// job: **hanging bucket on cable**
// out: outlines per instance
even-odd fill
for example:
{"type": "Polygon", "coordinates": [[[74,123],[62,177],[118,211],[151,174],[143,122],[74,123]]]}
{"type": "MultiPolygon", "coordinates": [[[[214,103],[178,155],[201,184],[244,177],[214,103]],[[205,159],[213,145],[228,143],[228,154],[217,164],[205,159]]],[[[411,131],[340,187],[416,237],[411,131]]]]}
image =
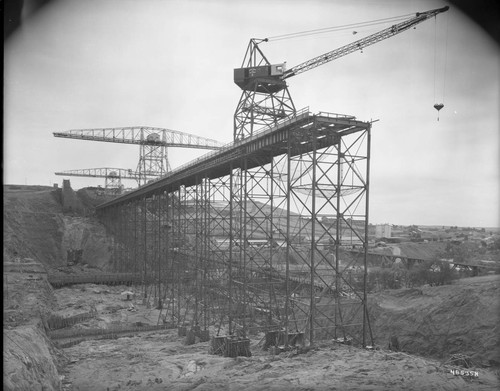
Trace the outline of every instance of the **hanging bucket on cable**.
{"type": "Polygon", "coordinates": [[[439,112],[444,106],[444,104],[440,103],[438,104],[437,102],[434,106],[434,107],[438,112],[438,116],[437,120],[439,121],[439,112]]]}

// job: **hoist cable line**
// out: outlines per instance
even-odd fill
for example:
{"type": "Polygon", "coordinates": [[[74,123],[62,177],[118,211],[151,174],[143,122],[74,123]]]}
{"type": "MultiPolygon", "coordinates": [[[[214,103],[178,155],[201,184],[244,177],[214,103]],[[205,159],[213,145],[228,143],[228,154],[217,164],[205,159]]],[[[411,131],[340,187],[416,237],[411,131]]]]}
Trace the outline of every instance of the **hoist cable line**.
{"type": "Polygon", "coordinates": [[[446,22],[445,41],[445,57],[444,61],[443,78],[443,89],[442,102],[444,102],[446,82],[446,73],[447,63],[448,43],[448,33],[449,23],[449,19],[450,18],[446,17],[446,22]]]}
{"type": "Polygon", "coordinates": [[[439,44],[440,48],[439,49],[442,50],[442,46],[444,45],[444,61],[442,67],[442,86],[441,99],[440,103],[437,103],[436,98],[439,94],[437,85],[441,76],[441,65],[438,64],[438,38],[437,22],[437,18],[435,18],[434,33],[434,72],[433,76],[434,100],[435,104],[434,107],[438,112],[438,122],[439,120],[439,111],[444,107],[444,103],[446,80],[447,54],[448,50],[448,25],[449,27],[448,19],[446,19],[445,36],[443,45],[442,40],[439,44]]]}
{"type": "Polygon", "coordinates": [[[393,23],[401,21],[406,19],[415,14],[408,14],[395,17],[380,19],[364,22],[342,25],[338,26],[334,26],[323,28],[292,33],[274,36],[266,38],[267,41],[274,41],[287,39],[319,34],[338,31],[347,30],[357,28],[369,27],[381,24],[388,23],[393,23]]]}
{"type": "Polygon", "coordinates": [[[436,102],[436,72],[437,52],[437,18],[434,18],[435,23],[434,24],[434,67],[433,78],[434,96],[434,102],[436,102]]]}

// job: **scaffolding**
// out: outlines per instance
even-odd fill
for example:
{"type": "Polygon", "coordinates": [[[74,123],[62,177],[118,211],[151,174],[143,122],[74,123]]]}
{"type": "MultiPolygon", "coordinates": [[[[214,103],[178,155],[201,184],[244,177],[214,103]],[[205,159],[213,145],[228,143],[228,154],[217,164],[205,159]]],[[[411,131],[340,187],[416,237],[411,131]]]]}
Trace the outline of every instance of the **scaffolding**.
{"type": "Polygon", "coordinates": [[[180,328],[189,328],[199,335],[213,335],[213,349],[221,348],[228,355],[248,354],[248,337],[265,333],[264,348],[274,345],[290,346],[298,342],[313,345],[318,341],[331,340],[363,346],[374,345],[368,317],[366,291],[368,235],[370,143],[371,123],[357,120],[352,116],[321,112],[314,115],[306,108],[274,124],[168,173],[165,177],[98,207],[98,214],[114,238],[114,266],[116,271],[142,273],[144,300],[154,300],[155,305],[165,310],[165,320],[180,328]],[[239,340],[245,347],[232,348],[239,340]]]}

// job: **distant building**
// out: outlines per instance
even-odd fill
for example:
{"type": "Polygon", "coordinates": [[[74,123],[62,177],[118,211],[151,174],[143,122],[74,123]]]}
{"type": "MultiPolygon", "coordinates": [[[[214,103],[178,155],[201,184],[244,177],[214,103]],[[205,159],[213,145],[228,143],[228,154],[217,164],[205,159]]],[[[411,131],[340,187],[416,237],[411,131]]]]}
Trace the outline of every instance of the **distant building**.
{"type": "Polygon", "coordinates": [[[391,225],[389,224],[377,224],[376,226],[375,233],[375,237],[378,238],[389,238],[392,236],[391,229],[391,225]]]}

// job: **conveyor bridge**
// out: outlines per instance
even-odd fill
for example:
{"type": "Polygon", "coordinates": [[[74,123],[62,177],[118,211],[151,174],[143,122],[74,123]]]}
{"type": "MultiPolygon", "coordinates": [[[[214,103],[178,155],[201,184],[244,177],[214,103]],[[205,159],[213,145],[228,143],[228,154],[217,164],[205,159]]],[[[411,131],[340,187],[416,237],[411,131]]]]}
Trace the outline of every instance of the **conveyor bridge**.
{"type": "Polygon", "coordinates": [[[142,281],[154,281],[143,287],[142,294],[165,308],[168,316],[206,331],[212,326],[229,335],[247,335],[250,331],[280,329],[285,334],[301,332],[309,344],[322,339],[345,338],[361,345],[370,344],[371,334],[367,315],[365,290],[344,275],[345,265],[339,266],[340,249],[350,246],[367,249],[370,142],[371,123],[357,120],[354,116],[321,112],[314,114],[305,108],[242,140],[238,140],[171,171],[161,178],[99,206],[96,210],[114,239],[114,267],[116,272],[139,273],[142,281]],[[255,311],[255,302],[268,308],[265,316],[255,311]],[[352,292],[348,298],[332,292],[352,292]],[[275,279],[275,270],[279,270],[280,280],[275,279]],[[300,269],[299,281],[296,273],[300,269]]]}

